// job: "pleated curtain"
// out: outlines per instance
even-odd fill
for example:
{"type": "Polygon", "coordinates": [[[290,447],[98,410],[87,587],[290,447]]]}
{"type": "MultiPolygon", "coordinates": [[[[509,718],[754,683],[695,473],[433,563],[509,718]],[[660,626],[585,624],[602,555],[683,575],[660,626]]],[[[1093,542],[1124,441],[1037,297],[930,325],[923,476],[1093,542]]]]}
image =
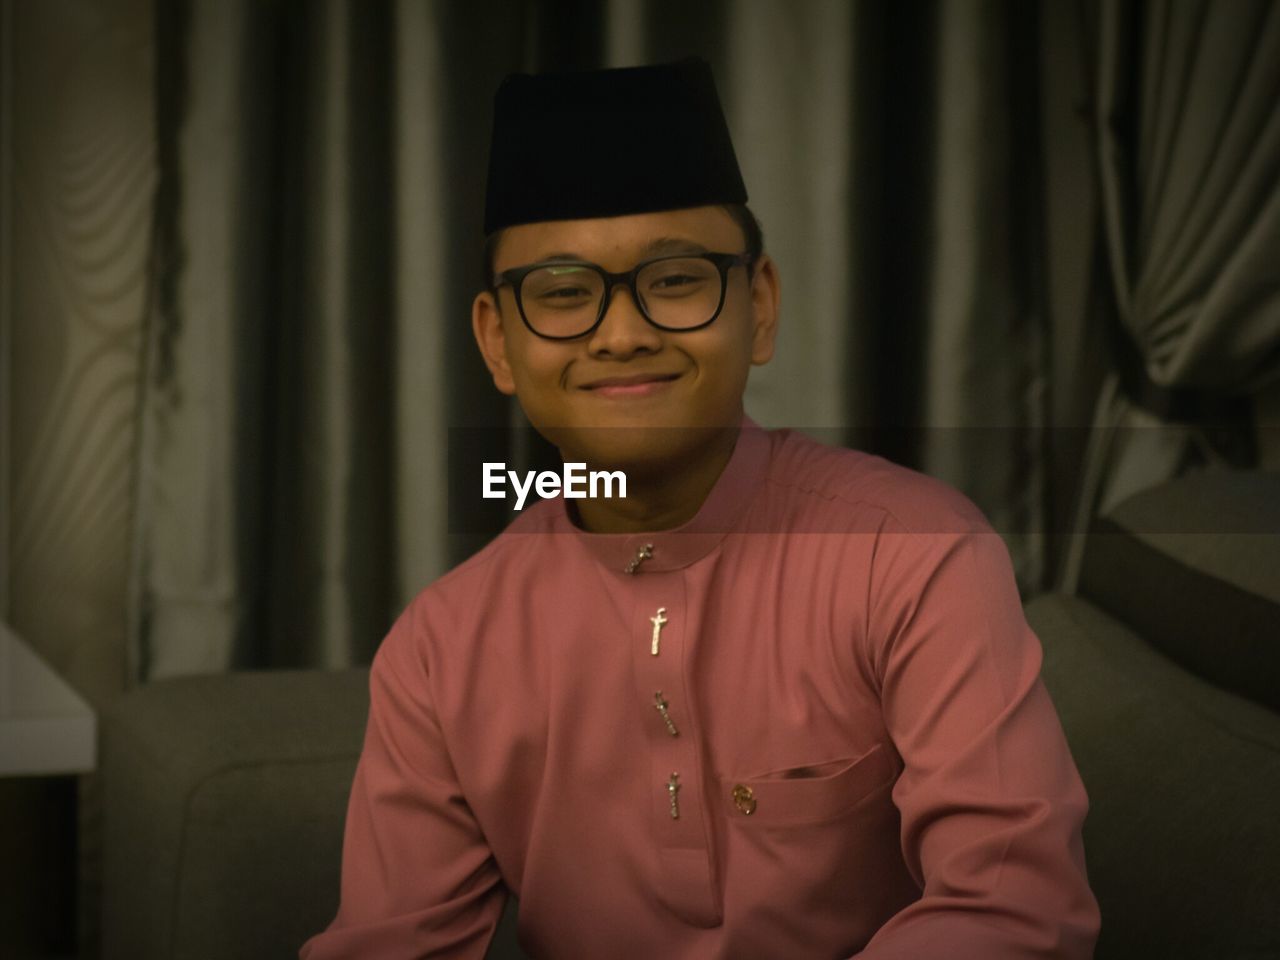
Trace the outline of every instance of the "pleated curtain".
{"type": "MultiPolygon", "coordinates": [[[[1192,470],[1233,470],[1280,462],[1280,423],[1273,422],[1280,392],[1280,109],[1280,6],[1269,0],[1106,0],[1099,11],[1095,122],[1105,255],[1113,302],[1110,309],[1122,340],[1116,364],[1099,393],[1082,482],[1078,528],[1087,528],[1089,518],[1133,493],[1192,470]]],[[[1066,583],[1072,584],[1080,557],[1076,550],[1067,561],[1066,583]]]]}
{"type": "MultiPolygon", "coordinates": [[[[458,517],[450,491],[469,481],[448,451],[457,430],[511,427],[508,460],[515,468],[536,447],[517,409],[491,387],[470,337],[469,304],[480,282],[481,217],[491,95],[505,72],[630,64],[698,54],[712,62],[755,211],[782,274],[782,325],[776,360],[752,374],[747,411],[766,426],[796,428],[934,473],[972,496],[1008,539],[1023,588],[1035,591],[1053,574],[1055,525],[1073,486],[1074,457],[1053,449],[1052,421],[1067,423],[1096,385],[1098,361],[1079,355],[1081,324],[1070,277],[1089,275],[1088,203],[1046,208],[1046,129],[1077,147],[1088,140],[1087,123],[1072,115],[1056,128],[1044,122],[1044,105],[1085,74],[1081,50],[1064,44],[1058,9],[995,0],[891,4],[730,0],[693,5],[665,0],[566,3],[189,1],[157,5],[159,188],[142,394],[128,657],[131,683],[195,671],[366,663],[395,615],[414,594],[501,529],[503,516],[458,517]],[[1055,389],[1048,384],[1060,356],[1076,357],[1055,389]],[[1046,272],[1052,246],[1068,273],[1046,272]],[[1064,308],[1051,307],[1050,290],[1064,291],[1064,308]]],[[[1070,10],[1065,35],[1085,31],[1070,10]]],[[[1066,185],[1088,196],[1088,178],[1066,185]]]]}
{"type": "Polygon", "coordinates": [[[1230,394],[1246,394],[1280,378],[1280,64],[1280,6],[1270,0],[1130,2],[1111,0],[1103,5],[1100,39],[1099,144],[1108,249],[1121,320],[1141,351],[1148,377],[1159,386],[1200,388],[1230,394]]]}

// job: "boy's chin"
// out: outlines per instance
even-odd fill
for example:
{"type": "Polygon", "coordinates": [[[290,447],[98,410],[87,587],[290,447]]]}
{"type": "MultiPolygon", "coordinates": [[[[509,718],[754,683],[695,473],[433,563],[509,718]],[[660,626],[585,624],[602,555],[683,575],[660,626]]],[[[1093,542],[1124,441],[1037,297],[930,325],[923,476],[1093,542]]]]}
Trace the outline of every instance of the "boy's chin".
{"type": "Polygon", "coordinates": [[[558,448],[565,462],[583,462],[593,469],[623,470],[630,476],[660,475],[698,457],[700,451],[706,452],[717,436],[729,429],[723,426],[675,427],[653,426],[627,426],[620,427],[553,428],[543,432],[547,439],[558,448]]]}

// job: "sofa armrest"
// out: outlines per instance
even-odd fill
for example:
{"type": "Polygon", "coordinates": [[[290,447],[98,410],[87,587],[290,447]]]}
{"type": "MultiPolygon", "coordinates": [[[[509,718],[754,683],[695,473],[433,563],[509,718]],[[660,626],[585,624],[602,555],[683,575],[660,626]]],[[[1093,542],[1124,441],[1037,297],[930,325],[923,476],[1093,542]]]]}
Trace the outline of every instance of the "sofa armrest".
{"type": "Polygon", "coordinates": [[[1146,957],[1239,960],[1280,955],[1280,821],[1274,815],[1275,798],[1280,795],[1280,714],[1202,680],[1161,654],[1141,636],[1087,600],[1050,593],[1027,604],[1027,618],[1044,646],[1043,678],[1056,706],[1091,803],[1083,833],[1089,876],[1103,916],[1096,960],[1146,957]]]}

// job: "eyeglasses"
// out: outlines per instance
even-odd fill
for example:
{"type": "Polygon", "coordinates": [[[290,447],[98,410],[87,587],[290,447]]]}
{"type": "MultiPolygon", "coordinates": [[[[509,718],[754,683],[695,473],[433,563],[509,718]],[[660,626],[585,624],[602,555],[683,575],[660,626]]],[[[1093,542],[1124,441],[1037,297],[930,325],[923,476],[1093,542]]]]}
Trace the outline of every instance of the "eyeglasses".
{"type": "Polygon", "coordinates": [[[548,340],[568,340],[584,336],[595,330],[603,320],[615,285],[626,285],[645,320],[665,331],[686,332],[706,327],[717,318],[724,304],[728,270],[754,261],[751,253],[705,253],[666,256],[643,261],[625,273],[613,273],[587,261],[548,261],[510,269],[495,276],[493,291],[505,284],[511,286],[521,318],[531,332],[548,340]]]}

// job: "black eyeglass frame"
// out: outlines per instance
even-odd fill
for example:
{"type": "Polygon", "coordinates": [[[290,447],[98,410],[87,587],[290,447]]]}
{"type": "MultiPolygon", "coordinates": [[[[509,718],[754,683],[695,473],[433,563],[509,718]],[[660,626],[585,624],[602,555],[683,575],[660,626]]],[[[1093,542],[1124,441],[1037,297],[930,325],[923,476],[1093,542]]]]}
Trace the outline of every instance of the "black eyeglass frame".
{"type": "Polygon", "coordinates": [[[496,275],[491,289],[495,296],[500,286],[507,285],[512,288],[521,320],[530,332],[543,339],[559,341],[574,340],[590,335],[598,328],[608,310],[614,289],[619,283],[628,289],[637,308],[648,323],[658,329],[668,332],[690,332],[702,329],[714,322],[722,311],[727,293],[729,270],[738,265],[750,265],[757,259],[757,255],[747,251],[738,254],[714,252],[671,254],[642,261],[626,272],[613,273],[592,262],[575,260],[549,260],[509,269],[496,275]],[[539,269],[568,266],[586,268],[602,276],[605,286],[596,320],[584,331],[571,335],[559,336],[542,333],[533,327],[524,311],[521,294],[521,287],[525,277],[539,269]],[[717,268],[720,275],[720,296],[716,309],[706,322],[691,327],[670,327],[654,321],[636,287],[636,280],[641,271],[655,263],[678,259],[700,259],[709,261],[717,268]]]}

